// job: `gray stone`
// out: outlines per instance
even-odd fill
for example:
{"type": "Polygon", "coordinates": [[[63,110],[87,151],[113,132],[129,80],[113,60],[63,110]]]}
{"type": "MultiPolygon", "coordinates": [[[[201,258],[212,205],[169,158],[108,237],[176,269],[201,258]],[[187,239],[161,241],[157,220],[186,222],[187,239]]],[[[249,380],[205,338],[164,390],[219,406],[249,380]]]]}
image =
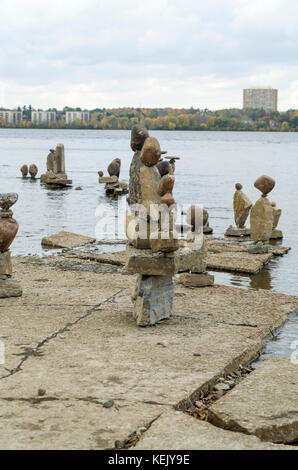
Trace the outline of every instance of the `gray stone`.
{"type": "Polygon", "coordinates": [[[262,440],[278,443],[290,443],[298,440],[298,380],[297,365],[289,358],[270,358],[265,361],[254,371],[250,374],[233,389],[210,408],[208,414],[208,421],[219,427],[232,431],[255,435],[262,440]]]}
{"type": "Polygon", "coordinates": [[[127,243],[126,253],[127,255],[126,268],[129,272],[152,276],[172,276],[176,272],[174,252],[170,253],[159,252],[153,253],[151,249],[138,249],[127,243]]]}
{"type": "Polygon", "coordinates": [[[0,298],[18,297],[22,296],[22,289],[20,283],[16,280],[11,279],[1,280],[0,278],[0,298]]]}
{"type": "Polygon", "coordinates": [[[250,229],[245,227],[241,228],[235,227],[234,228],[231,224],[226,231],[225,234],[225,236],[238,237],[245,237],[250,236],[250,229]]]}
{"type": "Polygon", "coordinates": [[[0,208],[4,211],[8,211],[10,208],[12,206],[17,202],[18,198],[18,194],[16,193],[1,193],[0,196],[0,208]]]}
{"type": "Polygon", "coordinates": [[[272,233],[270,237],[270,239],[282,239],[283,237],[283,232],[281,230],[274,228],[273,227],[272,233]]]}
{"type": "Polygon", "coordinates": [[[268,245],[264,245],[262,242],[258,242],[258,243],[252,245],[248,247],[248,252],[251,254],[265,254],[269,252],[269,248],[268,245]]]}
{"type": "Polygon", "coordinates": [[[164,319],[171,317],[173,314],[173,309],[174,289],[172,276],[149,276],[139,275],[137,279],[136,286],[132,298],[134,305],[134,317],[138,326],[146,326],[153,325],[164,319]]]}
{"type": "Polygon", "coordinates": [[[214,283],[214,276],[207,273],[194,274],[190,273],[183,273],[180,275],[179,282],[182,284],[186,287],[203,287],[212,286],[214,283]]]}
{"type": "Polygon", "coordinates": [[[197,234],[189,233],[190,239],[191,241],[180,241],[180,247],[175,253],[175,270],[178,274],[178,272],[184,272],[201,273],[206,271],[206,263],[207,249],[206,240],[203,234],[197,234]]]}

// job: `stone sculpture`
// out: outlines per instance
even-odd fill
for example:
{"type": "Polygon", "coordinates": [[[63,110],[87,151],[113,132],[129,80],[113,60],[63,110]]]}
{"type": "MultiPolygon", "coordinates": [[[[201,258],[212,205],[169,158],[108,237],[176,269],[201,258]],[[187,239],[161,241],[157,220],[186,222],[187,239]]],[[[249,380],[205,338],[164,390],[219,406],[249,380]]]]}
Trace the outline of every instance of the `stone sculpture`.
{"type": "Polygon", "coordinates": [[[22,295],[22,290],[19,282],[11,279],[12,275],[12,267],[10,251],[9,249],[18,231],[19,226],[17,221],[12,217],[13,213],[10,208],[17,202],[19,196],[15,193],[7,193],[3,194],[0,194],[0,298],[14,297],[18,297],[22,295]]]}
{"type": "Polygon", "coordinates": [[[183,242],[178,240],[178,235],[174,228],[174,219],[175,201],[172,193],[175,181],[174,175],[167,173],[162,176],[157,165],[162,153],[158,140],[150,137],[147,130],[135,125],[131,134],[131,147],[135,151],[130,168],[129,195],[128,199],[129,209],[126,214],[126,233],[128,238],[126,267],[129,272],[138,274],[136,285],[132,297],[134,308],[133,314],[138,326],[144,326],[153,325],[164,319],[169,318],[173,315],[173,300],[174,296],[173,275],[179,272],[202,272],[206,266],[202,262],[203,252],[205,248],[203,233],[195,234],[190,242],[183,242]]]}
{"type": "Polygon", "coordinates": [[[273,208],[271,203],[267,198],[268,193],[273,189],[275,185],[275,181],[270,177],[264,175],[255,180],[254,186],[262,192],[262,196],[258,199],[254,205],[251,210],[250,219],[250,233],[251,237],[255,243],[261,242],[264,244],[268,244],[272,234],[273,224],[273,208]]]}
{"type": "Polygon", "coordinates": [[[72,180],[68,179],[65,169],[65,160],[64,145],[58,143],[55,150],[51,149],[47,157],[47,172],[40,177],[40,182],[55,186],[68,186],[72,184],[72,180]]]}
{"type": "Polygon", "coordinates": [[[31,164],[29,168],[29,172],[32,179],[35,179],[38,173],[38,168],[35,164],[31,164]]]}
{"type": "Polygon", "coordinates": [[[279,220],[281,216],[282,210],[278,208],[277,207],[275,202],[273,202],[271,203],[273,210],[273,226],[272,233],[270,238],[273,239],[281,239],[283,238],[283,234],[281,230],[277,229],[277,226],[279,222],[279,220]]]}
{"type": "Polygon", "coordinates": [[[23,178],[26,178],[28,174],[28,167],[25,163],[20,169],[23,178]]]}
{"type": "Polygon", "coordinates": [[[117,159],[114,159],[109,165],[107,169],[110,176],[117,176],[118,179],[120,175],[121,161],[118,157],[117,159]]]}
{"type": "Polygon", "coordinates": [[[252,206],[252,203],[248,197],[243,193],[242,188],[244,187],[238,182],[235,186],[236,190],[234,194],[233,202],[234,216],[235,221],[236,225],[236,228],[231,225],[228,228],[225,233],[226,236],[232,236],[241,237],[250,235],[249,229],[245,227],[245,223],[247,219],[252,206]]]}
{"type": "Polygon", "coordinates": [[[99,178],[99,183],[105,183],[105,190],[107,195],[112,196],[117,196],[128,193],[128,188],[127,183],[118,180],[120,173],[121,164],[121,160],[118,158],[112,161],[108,166],[107,171],[108,169],[109,176],[104,178],[104,173],[101,171],[98,172],[99,178]]]}

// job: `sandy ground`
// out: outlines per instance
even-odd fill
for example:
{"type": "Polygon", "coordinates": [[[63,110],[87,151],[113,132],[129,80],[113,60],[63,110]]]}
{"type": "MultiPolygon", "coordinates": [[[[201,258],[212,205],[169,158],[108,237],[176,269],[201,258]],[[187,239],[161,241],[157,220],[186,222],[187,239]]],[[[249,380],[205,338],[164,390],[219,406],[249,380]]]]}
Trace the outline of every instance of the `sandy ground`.
{"type": "Polygon", "coordinates": [[[1,330],[0,339],[5,344],[6,360],[0,367],[0,449],[105,449],[120,445],[132,433],[172,409],[184,410],[199,397],[201,390],[205,390],[219,378],[236,369],[255,355],[262,347],[261,340],[286,320],[287,314],[298,308],[298,297],[276,294],[266,291],[247,291],[233,287],[217,286],[195,289],[185,288],[182,284],[175,283],[175,316],[154,327],[140,328],[135,325],[132,315],[131,291],[136,277],[128,275],[121,266],[99,263],[95,261],[55,256],[51,258],[20,257],[13,259],[14,277],[21,281],[24,293],[22,298],[0,299],[1,330]]]}

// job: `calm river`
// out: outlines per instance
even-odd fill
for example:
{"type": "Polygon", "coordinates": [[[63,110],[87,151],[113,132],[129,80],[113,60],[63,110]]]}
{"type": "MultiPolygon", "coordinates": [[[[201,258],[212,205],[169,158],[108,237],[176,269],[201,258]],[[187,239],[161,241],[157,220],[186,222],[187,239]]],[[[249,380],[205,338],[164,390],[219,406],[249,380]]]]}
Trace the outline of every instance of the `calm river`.
{"type": "MultiPolygon", "coordinates": [[[[44,130],[0,129],[0,192],[18,192],[20,201],[13,207],[14,215],[20,225],[18,236],[12,246],[12,254],[42,254],[41,237],[64,230],[92,236],[99,233],[98,214],[103,212],[112,219],[119,203],[106,199],[103,185],[99,185],[97,171],[101,169],[105,171],[108,164],[113,158],[122,158],[121,179],[128,182],[129,167],[132,156],[129,131],[77,130],[44,130]],[[46,169],[46,158],[50,148],[55,148],[57,143],[65,143],[66,172],[73,181],[73,187],[82,186],[83,192],[70,189],[55,191],[47,189],[37,181],[22,180],[19,169],[22,164],[37,164],[40,176],[46,169]]],[[[298,275],[297,265],[298,229],[297,205],[298,197],[298,133],[217,132],[173,131],[154,131],[150,134],[158,138],[163,150],[167,150],[169,155],[180,156],[181,160],[176,164],[176,181],[174,191],[176,201],[181,204],[197,203],[207,208],[215,237],[223,236],[225,230],[233,221],[232,202],[235,182],[242,183],[244,191],[254,203],[260,194],[253,186],[255,179],[262,174],[268,174],[276,180],[276,186],[269,196],[283,210],[279,225],[284,234],[283,244],[293,248],[288,255],[274,259],[261,273],[255,276],[247,276],[224,273],[215,273],[216,282],[240,287],[269,289],[273,291],[297,295],[298,275]]],[[[298,321],[289,322],[291,334],[298,338],[298,321]]],[[[102,252],[112,248],[102,245],[102,252]]],[[[101,238],[108,239],[109,235],[101,238]]],[[[124,249],[118,245],[117,249],[124,249]]]]}

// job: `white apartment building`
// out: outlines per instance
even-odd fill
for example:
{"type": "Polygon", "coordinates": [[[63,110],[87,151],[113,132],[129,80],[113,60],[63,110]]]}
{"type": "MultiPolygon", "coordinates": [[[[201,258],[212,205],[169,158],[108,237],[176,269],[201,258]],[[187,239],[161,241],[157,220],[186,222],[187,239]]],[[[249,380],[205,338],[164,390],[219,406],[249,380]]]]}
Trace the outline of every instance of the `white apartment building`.
{"type": "Polygon", "coordinates": [[[23,120],[23,113],[22,111],[14,110],[0,110],[0,118],[2,118],[3,119],[5,123],[11,123],[16,124],[23,120]]]}
{"type": "Polygon", "coordinates": [[[70,124],[79,119],[79,120],[89,122],[90,118],[90,114],[89,111],[67,111],[66,114],[66,124],[70,124]]]}
{"type": "Polygon", "coordinates": [[[41,123],[48,123],[56,121],[56,112],[54,111],[46,111],[38,110],[40,111],[33,110],[31,113],[31,121],[38,124],[41,123]]]}

